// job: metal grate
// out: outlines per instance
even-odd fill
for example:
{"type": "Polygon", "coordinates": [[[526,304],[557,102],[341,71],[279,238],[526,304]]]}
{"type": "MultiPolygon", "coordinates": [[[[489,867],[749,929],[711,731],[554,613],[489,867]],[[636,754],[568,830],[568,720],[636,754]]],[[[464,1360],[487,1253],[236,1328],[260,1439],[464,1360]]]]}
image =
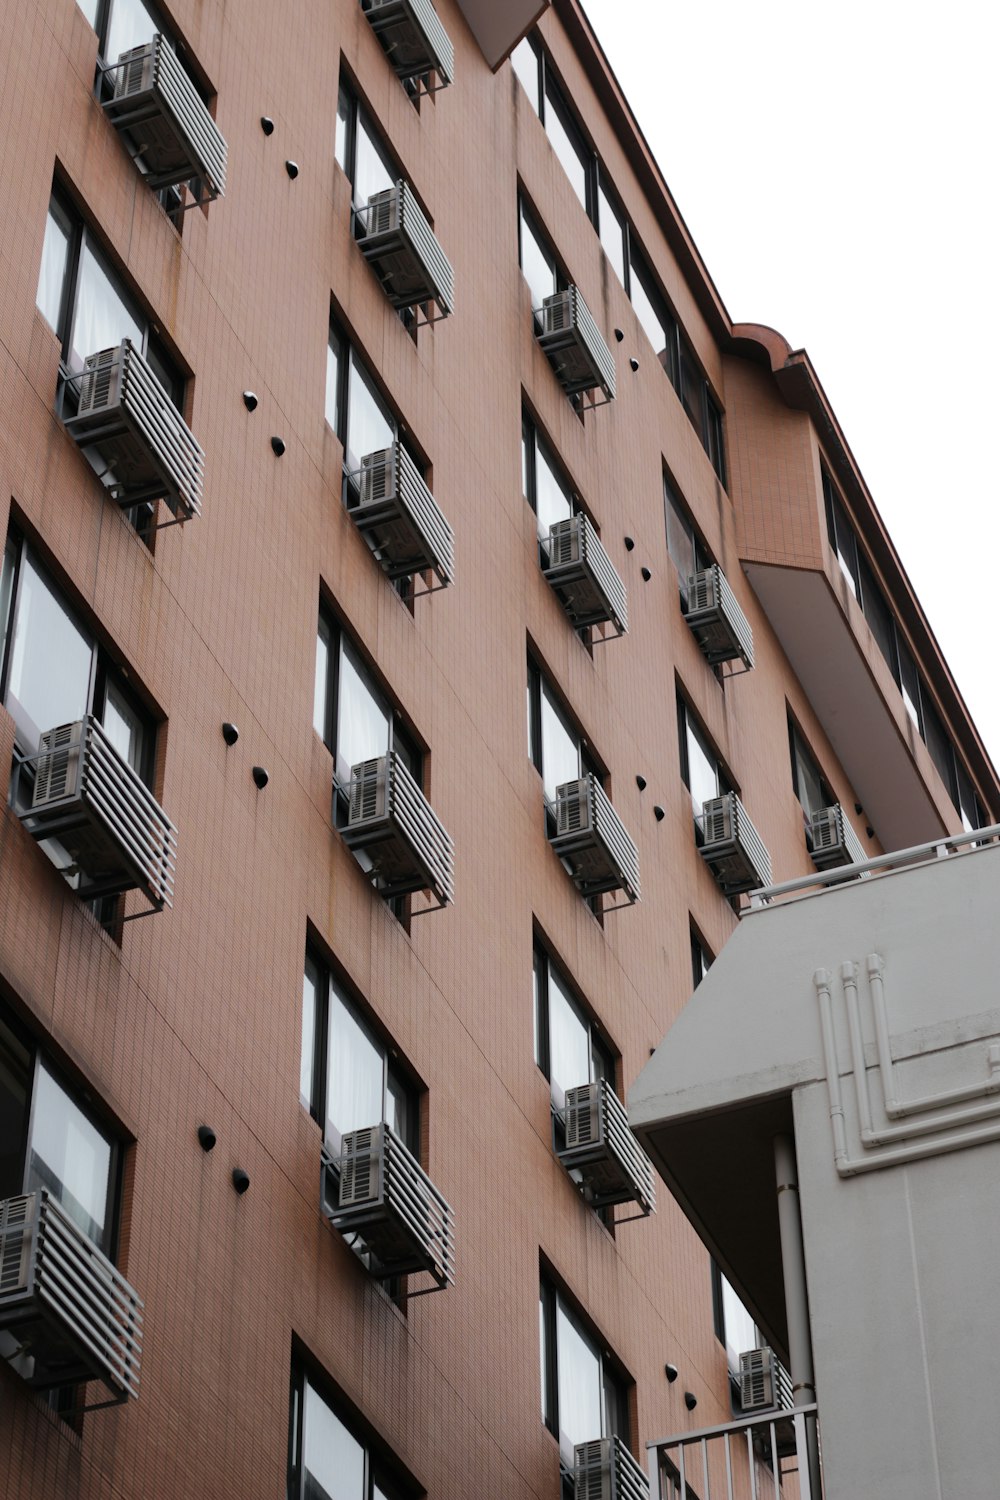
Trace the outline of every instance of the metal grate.
{"type": "Polygon", "coordinates": [[[0,1327],[19,1341],[18,1355],[30,1351],[30,1359],[20,1362],[21,1374],[39,1390],[97,1378],[103,1382],[116,1402],[138,1395],[141,1346],[142,1302],[130,1285],[45,1189],[0,1203],[0,1327]]]}
{"type": "Polygon", "coordinates": [[[557,1153],[567,1170],[581,1170],[584,1195],[594,1208],[635,1201],[645,1215],[655,1211],[655,1188],[652,1164],[630,1129],[625,1109],[608,1080],[604,1078],[567,1090],[565,1107],[561,1114],[565,1135],[565,1147],[557,1153]]]}
{"type": "Polygon", "coordinates": [[[614,399],[616,392],[616,377],[614,359],[593,318],[579,289],[573,285],[544,299],[542,307],[535,312],[541,323],[541,331],[538,338],[567,394],[574,395],[599,388],[608,401],[614,399]]]}
{"type": "MultiPolygon", "coordinates": [[[[813,861],[819,869],[866,862],[867,856],[842,806],[838,803],[812,814],[809,822],[808,839],[813,861]]],[[[870,878],[870,872],[863,871],[858,878],[865,879],[870,878]]]]}
{"type": "Polygon", "coordinates": [[[771,884],[771,864],[768,852],[736,793],[731,792],[703,803],[702,820],[703,841],[698,851],[712,869],[725,895],[734,895],[771,884]]]}
{"type": "Polygon", "coordinates": [[[454,274],[451,266],[408,184],[401,179],[392,187],[369,197],[366,208],[357,214],[363,231],[358,241],[361,250],[377,274],[392,305],[398,308],[407,308],[430,302],[436,303],[443,317],[454,311],[454,274]]]}
{"type": "Polygon", "coordinates": [[[362,7],[396,74],[403,79],[421,79],[436,72],[444,88],[454,79],[454,49],[445,29],[429,0],[361,0],[362,7]]]}
{"type": "Polygon", "coordinates": [[[86,358],[77,412],[65,420],[67,429],[82,448],[95,448],[108,467],[116,500],[124,506],[162,497],[180,521],[200,515],[204,475],[204,453],[142,354],[126,338],[119,347],[101,351],[86,358]]]}
{"type": "Polygon", "coordinates": [[[687,584],[686,618],[707,660],[714,665],[739,658],[748,671],[755,664],[752,629],[718,563],[707,568],[689,576],[687,584]]]}
{"type": "Polygon", "coordinates": [[[390,447],[362,457],[359,478],[360,500],[349,512],[357,527],[366,537],[381,565],[390,578],[406,577],[431,568],[442,587],[449,585],[454,578],[454,542],[452,530],[406,449],[397,443],[390,447]]]}
{"type": "Polygon", "coordinates": [[[741,1353],[739,1357],[739,1380],[740,1404],[744,1413],[774,1407],[777,1403],[775,1372],[776,1361],[772,1350],[766,1346],[741,1353]]]}
{"type": "Polygon", "coordinates": [[[648,1479],[628,1448],[617,1435],[576,1445],[574,1452],[574,1500],[648,1500],[649,1492],[648,1479]]]}
{"type": "MultiPolygon", "coordinates": [[[[455,1282],[454,1216],[451,1208],[400,1138],[387,1123],[344,1134],[339,1162],[339,1190],[337,1207],[325,1206],[332,1225],[345,1235],[357,1235],[374,1261],[371,1270],[381,1279],[425,1271],[440,1290],[455,1282]]],[[[323,1170],[328,1173],[335,1165],[327,1151],[323,1170]]]]}
{"type": "Polygon", "coordinates": [[[621,889],[630,905],[640,899],[638,852],[622,822],[595,775],[589,772],[584,778],[556,787],[556,829],[549,839],[557,854],[568,862],[572,876],[583,894],[589,896],[621,889]]]}
{"type": "Polygon", "coordinates": [[[548,562],[543,568],[543,573],[560,598],[574,626],[580,628],[599,623],[611,623],[619,636],[627,632],[628,625],[626,589],[587,515],[581,514],[556,523],[550,528],[547,546],[548,562]]]}
{"type": "Polygon", "coordinates": [[[434,813],[410,772],[394,750],[387,755],[353,765],[349,790],[349,822],[341,833],[348,847],[363,851],[371,862],[383,895],[390,896],[428,889],[442,906],[454,900],[454,847],[450,837],[434,813]]]}
{"type": "Polygon", "coordinates": [[[103,106],[115,127],[129,136],[151,187],[157,189],[199,178],[211,199],[225,195],[228,147],[223,137],[169,42],[159,33],[146,44],[122,53],[115,68],[115,94],[103,106]]]}
{"type": "Polygon", "coordinates": [[[119,754],[96,718],[90,716],[71,724],[58,726],[42,734],[38,754],[32,759],[36,769],[31,805],[18,815],[36,841],[55,839],[73,860],[69,873],[79,878],[79,893],[87,898],[139,888],[156,911],[171,905],[178,838],[174,827],[137,774],[119,754]]]}

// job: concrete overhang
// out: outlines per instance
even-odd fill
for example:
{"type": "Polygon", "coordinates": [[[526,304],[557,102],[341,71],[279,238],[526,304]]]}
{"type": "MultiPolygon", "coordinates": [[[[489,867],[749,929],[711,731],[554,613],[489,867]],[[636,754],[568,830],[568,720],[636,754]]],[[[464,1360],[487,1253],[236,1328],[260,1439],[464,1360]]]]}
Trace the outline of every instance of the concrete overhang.
{"type": "MultiPolygon", "coordinates": [[[[772,1138],[792,1130],[796,1091],[827,1083],[814,973],[877,952],[884,958],[895,1062],[920,1067],[928,1056],[998,1033],[994,955],[981,936],[995,926],[1000,880],[1000,845],[991,845],[748,912],[628,1094],[629,1121],[640,1142],[764,1332],[784,1359],[787,1344],[772,1138]]],[[[837,1056],[849,1057],[846,1020],[836,1020],[837,1056]]]]}
{"type": "Polygon", "coordinates": [[[549,0],[486,0],[458,0],[459,8],[482,51],[490,68],[495,72],[509,55],[512,50],[548,7],[549,0]]]}
{"type": "Polygon", "coordinates": [[[853,622],[824,571],[746,561],[744,570],[884,849],[905,848],[959,829],[958,816],[915,728],[911,727],[898,689],[858,608],[853,622]]]}

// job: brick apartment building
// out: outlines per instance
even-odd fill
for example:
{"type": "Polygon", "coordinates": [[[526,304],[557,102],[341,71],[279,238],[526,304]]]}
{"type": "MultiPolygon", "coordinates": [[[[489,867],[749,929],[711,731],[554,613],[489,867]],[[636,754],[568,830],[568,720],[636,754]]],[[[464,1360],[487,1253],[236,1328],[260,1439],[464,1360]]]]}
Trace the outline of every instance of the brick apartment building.
{"type": "Polygon", "coordinates": [[[4,8],[0,500],[4,529],[0,758],[12,771],[0,842],[0,1488],[4,1497],[332,1496],[331,1500],[559,1496],[585,1443],[581,1464],[614,1461],[618,1496],[636,1492],[627,1457],[657,1434],[730,1417],[732,1358],[756,1333],[629,1131],[619,1101],[729,935],[749,888],[998,820],[1000,786],[807,357],[765,326],[733,325],[576,0],[504,6],[470,0],[304,0],[276,11],[257,0],[43,0],[4,8]]]}

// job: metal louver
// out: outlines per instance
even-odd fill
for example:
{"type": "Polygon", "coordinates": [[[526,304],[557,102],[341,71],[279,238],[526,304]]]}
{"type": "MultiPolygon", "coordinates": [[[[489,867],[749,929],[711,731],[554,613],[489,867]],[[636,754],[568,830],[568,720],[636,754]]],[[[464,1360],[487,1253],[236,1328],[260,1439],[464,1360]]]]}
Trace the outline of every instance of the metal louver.
{"type": "Polygon", "coordinates": [[[638,1204],[644,1216],[655,1211],[655,1190],[652,1164],[630,1129],[625,1109],[607,1079],[601,1079],[567,1090],[565,1107],[561,1113],[566,1145],[557,1152],[567,1171],[580,1170],[582,1189],[587,1202],[596,1208],[632,1201],[638,1204]]]}
{"type": "Polygon", "coordinates": [[[699,846],[699,853],[712,870],[724,894],[731,896],[771,884],[771,864],[768,852],[737,795],[731,792],[703,803],[702,822],[703,843],[699,846]]]}
{"type": "Polygon", "coordinates": [[[599,389],[607,402],[615,398],[616,378],[614,359],[591,314],[578,288],[574,285],[545,298],[536,315],[542,322],[538,339],[566,393],[570,396],[599,389]]]}
{"type": "Polygon", "coordinates": [[[224,196],[227,164],[227,144],[179,60],[171,44],[159,33],[148,43],[121,53],[114,71],[114,94],[103,106],[114,126],[128,137],[151,188],[157,189],[199,178],[212,199],[224,196]]]}
{"type": "Polygon", "coordinates": [[[334,1159],[325,1147],[323,1155],[323,1180],[338,1179],[335,1193],[323,1188],[323,1208],[335,1228],[346,1236],[356,1237],[369,1258],[369,1268],[379,1280],[424,1271],[434,1284],[425,1290],[441,1290],[454,1283],[454,1217],[451,1209],[407,1147],[387,1123],[344,1134],[339,1159],[334,1159]]]}
{"type": "Polygon", "coordinates": [[[132,1287],[46,1190],[0,1201],[0,1340],[14,1369],[34,1388],[42,1391],[99,1379],[107,1389],[110,1399],[93,1405],[117,1404],[138,1395],[141,1343],[142,1303],[132,1287]]]}
{"type": "Polygon", "coordinates": [[[635,845],[595,775],[589,772],[584,778],[556,787],[556,829],[549,839],[557,854],[569,864],[571,875],[582,893],[586,897],[621,889],[630,905],[640,899],[638,856],[635,845]]]}
{"type": "Polygon", "coordinates": [[[648,1500],[649,1492],[648,1478],[625,1444],[616,1435],[579,1444],[574,1448],[574,1500],[648,1500]]]}
{"type": "Polygon", "coordinates": [[[747,1412],[771,1408],[777,1405],[776,1374],[777,1362],[772,1350],[766,1347],[743,1352],[739,1355],[739,1384],[740,1404],[743,1411],[747,1412]]]}
{"type": "MultiPolygon", "coordinates": [[[[436,88],[446,87],[454,78],[454,48],[430,0],[361,0],[362,7],[397,76],[402,79],[427,81],[435,73],[440,81],[436,88]]],[[[427,83],[429,91],[436,87],[427,83]]]]}
{"type": "Polygon", "coordinates": [[[454,577],[454,544],[452,530],[409,454],[400,443],[362,457],[359,478],[360,500],[349,511],[354,523],[365,536],[382,567],[390,578],[406,577],[430,569],[436,574],[440,588],[449,585],[454,577]]]}
{"type": "Polygon", "coordinates": [[[561,600],[572,623],[578,629],[600,623],[610,623],[619,637],[628,631],[627,598],[624,585],[588,517],[580,514],[554,524],[550,529],[547,545],[548,563],[543,566],[543,573],[561,600]]]}
{"type": "Polygon", "coordinates": [[[370,861],[382,895],[389,897],[420,890],[429,891],[442,907],[454,899],[454,850],[452,840],[434,813],[410,772],[394,750],[385,756],[353,765],[348,793],[349,816],[341,835],[350,849],[362,851],[370,861]]]}
{"type": "Polygon", "coordinates": [[[451,266],[408,184],[401,179],[392,187],[369,197],[366,209],[358,211],[359,225],[363,230],[358,239],[360,249],[377,274],[389,300],[395,308],[411,308],[426,303],[435,303],[442,318],[454,311],[454,278],[451,266]]]}
{"type": "Polygon", "coordinates": [[[204,475],[204,453],[149,365],[128,338],[121,345],[88,356],[79,385],[79,404],[76,413],[66,418],[65,427],[82,449],[95,449],[107,467],[110,491],[119,505],[130,507],[142,501],[163,498],[179,522],[200,515],[204,475]]]}
{"type": "MultiPolygon", "coordinates": [[[[808,841],[813,860],[819,870],[840,865],[865,862],[868,858],[842,806],[838,803],[811,814],[808,827],[808,841]]],[[[861,873],[860,879],[870,878],[870,871],[861,873]]]]}
{"type": "Polygon", "coordinates": [[[739,659],[748,671],[754,666],[753,631],[718,563],[707,568],[690,576],[687,585],[686,619],[706,659],[713,664],[739,659]]]}
{"type": "Polygon", "coordinates": [[[140,889],[155,911],[171,905],[177,845],[177,832],[138,775],[117,752],[97,719],[92,717],[57,727],[42,733],[38,754],[29,761],[36,770],[31,805],[18,814],[29,833],[38,841],[55,840],[71,861],[64,873],[73,880],[78,894],[87,899],[132,889],[140,889]]]}

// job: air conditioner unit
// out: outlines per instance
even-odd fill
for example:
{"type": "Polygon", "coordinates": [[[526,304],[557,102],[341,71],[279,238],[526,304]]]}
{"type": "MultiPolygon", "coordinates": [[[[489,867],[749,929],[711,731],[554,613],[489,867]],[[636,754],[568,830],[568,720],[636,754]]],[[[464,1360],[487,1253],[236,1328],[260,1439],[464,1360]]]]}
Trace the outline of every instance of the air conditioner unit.
{"type": "Polygon", "coordinates": [[[608,401],[614,399],[616,392],[616,379],[614,359],[591,314],[578,288],[574,285],[545,298],[536,315],[541,320],[541,331],[538,335],[539,343],[547,355],[564,390],[571,396],[591,390],[601,390],[608,401]]]}
{"type": "MultiPolygon", "coordinates": [[[[819,869],[864,862],[869,859],[842,807],[839,803],[813,813],[810,818],[807,829],[807,839],[814,863],[819,869]]],[[[870,872],[864,872],[860,878],[866,878],[870,872]]]]}
{"type": "Polygon", "coordinates": [[[0,1352],[31,1387],[45,1391],[98,1379],[111,1397],[100,1405],[117,1404],[138,1395],[142,1332],[142,1303],[134,1290],[46,1189],[0,1202],[0,1352]]]}
{"type": "Polygon", "coordinates": [[[79,403],[76,413],[65,418],[66,429],[82,449],[95,450],[107,467],[109,487],[117,502],[124,507],[162,497],[179,521],[188,520],[200,514],[204,475],[204,453],[141,353],[126,338],[121,345],[87,356],[84,373],[78,382],[79,403]]]}
{"type": "Polygon", "coordinates": [[[582,514],[556,523],[550,528],[547,545],[548,561],[543,567],[543,573],[561,600],[572,623],[578,629],[598,623],[611,623],[619,636],[627,632],[627,598],[624,585],[588,517],[582,514]]]}
{"type": "Polygon", "coordinates": [[[323,1176],[337,1175],[336,1206],[330,1204],[331,1193],[324,1188],[324,1209],[333,1225],[345,1236],[357,1237],[370,1259],[370,1269],[380,1280],[420,1271],[429,1274],[437,1290],[454,1283],[454,1220],[452,1210],[400,1138],[386,1123],[344,1134],[339,1159],[334,1159],[324,1147],[323,1176]]]}
{"type": "Polygon", "coordinates": [[[103,106],[114,126],[128,138],[152,189],[157,189],[199,178],[212,199],[223,196],[226,187],[227,145],[211,115],[179,61],[171,44],[159,33],[151,41],[122,53],[114,69],[114,94],[103,106]]]}
{"type": "Polygon", "coordinates": [[[703,841],[698,851],[711,869],[724,893],[729,896],[770,885],[772,876],[769,854],[737,795],[731,792],[703,803],[702,826],[703,841]]]}
{"type": "Polygon", "coordinates": [[[741,1353],[739,1357],[739,1386],[740,1406],[744,1412],[748,1412],[773,1408],[778,1405],[777,1386],[777,1373],[778,1363],[771,1349],[766,1346],[741,1353]]]}
{"type": "Polygon", "coordinates": [[[596,1208],[628,1202],[637,1202],[644,1216],[655,1211],[655,1191],[652,1164],[630,1129],[624,1107],[608,1081],[604,1078],[567,1090],[565,1106],[560,1115],[566,1143],[557,1153],[567,1170],[580,1172],[582,1189],[587,1202],[596,1208]]]}
{"type": "Polygon", "coordinates": [[[426,80],[436,73],[439,80],[438,88],[447,86],[454,78],[454,48],[430,0],[361,0],[362,7],[397,76],[405,80],[426,80]]]}
{"type": "Polygon", "coordinates": [[[572,877],[583,894],[588,897],[613,890],[622,890],[630,905],[640,899],[638,856],[636,847],[595,775],[589,772],[584,778],[556,787],[556,830],[549,838],[553,848],[569,865],[572,877]]]}
{"type": "Polygon", "coordinates": [[[55,840],[70,862],[63,872],[85,900],[138,888],[156,911],[171,905],[177,846],[177,832],[143,782],[114,747],[97,719],[90,717],[42,733],[38,753],[25,764],[33,764],[35,778],[30,806],[17,814],[36,841],[55,840]]]}
{"type": "Polygon", "coordinates": [[[649,1492],[648,1478],[625,1444],[616,1435],[579,1444],[574,1448],[574,1500],[648,1500],[649,1492]]]}
{"type": "Polygon", "coordinates": [[[442,906],[454,900],[454,852],[452,840],[440,823],[414,779],[395,751],[388,755],[356,764],[350,773],[348,822],[341,832],[347,847],[363,852],[370,861],[382,895],[389,897],[420,890],[429,890],[442,906]]]}
{"type": "Polygon", "coordinates": [[[713,664],[740,659],[748,671],[754,664],[754,658],[752,630],[724,574],[718,564],[713,565],[690,576],[687,585],[686,619],[706,659],[713,664]]]}
{"type": "Polygon", "coordinates": [[[453,582],[454,564],[453,533],[409,454],[400,443],[362,457],[359,479],[360,499],[349,512],[358,529],[364,534],[389,578],[405,577],[432,569],[443,587],[453,582]]]}
{"type": "Polygon", "coordinates": [[[365,209],[358,212],[359,227],[363,230],[358,239],[360,249],[377,274],[389,300],[395,308],[410,308],[426,303],[436,303],[443,317],[454,311],[454,278],[452,268],[408,184],[401,180],[392,187],[370,196],[365,209]]]}

